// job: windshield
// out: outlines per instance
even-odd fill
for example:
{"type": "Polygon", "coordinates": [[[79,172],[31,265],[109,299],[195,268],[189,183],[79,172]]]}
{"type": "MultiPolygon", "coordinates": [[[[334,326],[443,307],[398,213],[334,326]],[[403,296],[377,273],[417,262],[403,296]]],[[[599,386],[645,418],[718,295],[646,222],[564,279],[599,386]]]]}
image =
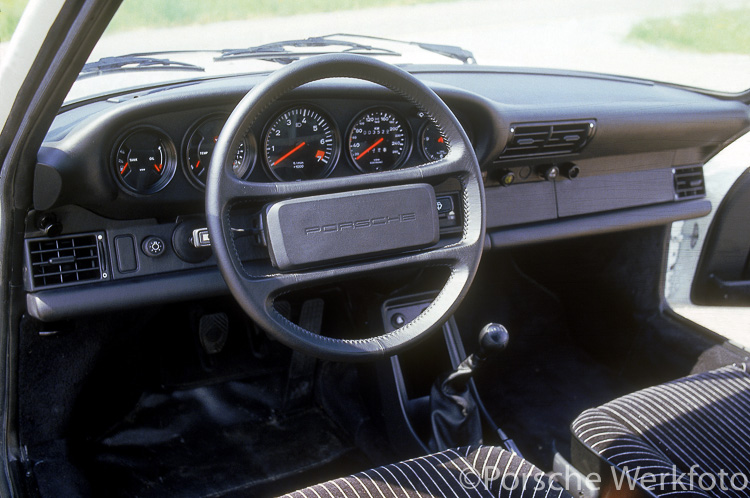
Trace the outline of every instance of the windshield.
{"type": "Polygon", "coordinates": [[[395,64],[457,64],[472,63],[508,67],[530,67],[589,71],[648,79],[725,92],[740,92],[750,85],[750,2],[729,0],[699,1],[636,1],[560,2],[556,0],[432,2],[428,0],[389,1],[359,0],[319,0],[307,2],[264,0],[250,2],[181,0],[159,1],[125,0],[89,59],[91,63],[113,56],[136,54],[151,60],[119,61],[109,65],[90,65],[71,91],[68,101],[138,86],[218,75],[270,71],[295,60],[303,53],[353,51],[376,56],[395,64]],[[344,45],[274,45],[278,41],[302,40],[334,33],[343,33],[459,47],[474,58],[458,57],[414,45],[369,38],[335,37],[367,47],[357,49],[344,45]],[[240,53],[241,57],[226,57],[222,50],[264,46],[258,50],[240,53]]]}

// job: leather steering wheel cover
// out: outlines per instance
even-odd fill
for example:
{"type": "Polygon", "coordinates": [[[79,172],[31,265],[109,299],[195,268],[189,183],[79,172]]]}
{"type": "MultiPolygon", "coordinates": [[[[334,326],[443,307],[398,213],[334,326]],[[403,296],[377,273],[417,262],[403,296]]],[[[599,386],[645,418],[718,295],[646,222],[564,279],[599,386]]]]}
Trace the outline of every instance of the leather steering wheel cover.
{"type": "MultiPolygon", "coordinates": [[[[413,344],[442,323],[454,312],[467,292],[478,267],[485,238],[484,192],[479,166],[468,137],[451,111],[431,89],[408,73],[394,66],[372,58],[350,54],[333,54],[312,57],[295,62],[273,73],[244,97],[229,117],[217,141],[208,174],[206,193],[206,210],[208,229],[219,268],[231,292],[245,311],[261,327],[281,342],[295,349],[320,358],[346,361],[367,360],[392,355],[413,344]],[[290,91],[309,82],[336,77],[354,78],[369,81],[386,87],[413,103],[441,126],[452,148],[446,159],[465,161],[467,170],[461,175],[463,212],[463,231],[456,263],[450,266],[451,273],[446,283],[431,305],[414,320],[390,333],[370,338],[354,340],[336,339],[310,333],[289,321],[273,308],[273,274],[255,278],[248,276],[234,248],[228,218],[229,206],[225,205],[222,189],[231,171],[230,153],[268,107],[290,91]]],[[[280,198],[294,193],[294,186],[287,183],[273,183],[274,195],[280,198]]],[[[402,175],[397,171],[373,173],[383,182],[403,182],[402,175]]],[[[430,264],[429,250],[406,257],[418,263],[430,264]]],[[[318,270],[321,282],[335,279],[337,269],[318,270]]],[[[343,190],[356,189],[363,175],[350,178],[343,190]]],[[[341,188],[341,182],[330,180],[311,180],[326,190],[325,186],[334,184],[341,188]]],[[[366,261],[352,264],[364,270],[377,268],[376,263],[366,261]]],[[[433,175],[441,163],[429,163],[433,175]]],[[[445,161],[446,173],[450,172],[450,161],[445,161]]],[[[421,165],[407,169],[420,169],[427,165],[421,165]]]]}

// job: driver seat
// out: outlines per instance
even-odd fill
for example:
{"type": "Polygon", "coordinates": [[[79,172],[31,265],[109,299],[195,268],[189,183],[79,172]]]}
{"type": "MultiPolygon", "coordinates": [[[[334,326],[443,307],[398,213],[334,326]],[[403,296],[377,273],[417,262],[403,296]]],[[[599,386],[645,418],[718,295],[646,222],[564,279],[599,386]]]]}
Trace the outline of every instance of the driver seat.
{"type": "Polygon", "coordinates": [[[377,468],[296,491],[284,496],[289,498],[354,497],[409,497],[414,496],[532,498],[573,498],[559,484],[549,478],[539,469],[515,454],[497,447],[478,446],[452,449],[377,468]]]}

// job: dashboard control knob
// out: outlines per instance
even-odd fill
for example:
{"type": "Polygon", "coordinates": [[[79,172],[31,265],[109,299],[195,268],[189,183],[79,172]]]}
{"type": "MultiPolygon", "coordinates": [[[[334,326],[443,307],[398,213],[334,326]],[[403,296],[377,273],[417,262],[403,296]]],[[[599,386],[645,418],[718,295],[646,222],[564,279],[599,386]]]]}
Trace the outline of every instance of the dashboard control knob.
{"type": "Polygon", "coordinates": [[[164,242],[161,238],[154,236],[150,236],[143,240],[142,249],[145,254],[150,257],[156,257],[161,256],[164,252],[166,247],[164,242]]]}
{"type": "Polygon", "coordinates": [[[513,184],[515,182],[516,176],[512,171],[505,171],[500,178],[500,184],[503,186],[509,186],[513,184]]]}
{"type": "Polygon", "coordinates": [[[51,237],[55,237],[61,234],[63,226],[58,220],[57,216],[53,213],[45,213],[38,218],[37,224],[37,228],[43,232],[46,236],[51,237]]]}
{"type": "Polygon", "coordinates": [[[391,318],[391,325],[395,328],[399,328],[406,324],[406,317],[401,313],[395,313],[391,318]]]}
{"type": "Polygon", "coordinates": [[[544,170],[542,174],[542,176],[545,180],[549,181],[553,181],[557,179],[560,173],[559,167],[555,166],[550,166],[544,170]]]}
{"type": "Polygon", "coordinates": [[[564,167],[565,174],[568,178],[572,180],[576,178],[580,175],[580,169],[577,165],[573,164],[569,164],[564,167]]]}

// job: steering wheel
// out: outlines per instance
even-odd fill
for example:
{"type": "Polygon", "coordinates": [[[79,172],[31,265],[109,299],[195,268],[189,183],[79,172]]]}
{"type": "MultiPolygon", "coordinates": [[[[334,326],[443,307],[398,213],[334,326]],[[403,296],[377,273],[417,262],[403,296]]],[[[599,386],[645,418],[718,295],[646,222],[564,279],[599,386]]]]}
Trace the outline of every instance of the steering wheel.
{"type": "Polygon", "coordinates": [[[309,57],[279,69],[255,87],[237,104],[217,139],[207,178],[206,199],[207,225],[214,255],[229,290],[247,314],[273,337],[292,348],[320,358],[345,361],[372,359],[392,355],[420,340],[444,322],[455,311],[468,290],[480,261],[485,235],[484,191],[479,164],[469,139],[453,113],[430,88],[405,71],[382,61],[350,53],[309,57]],[[412,103],[441,128],[451,148],[443,159],[407,168],[347,177],[293,182],[260,183],[238,179],[232,171],[232,160],[241,141],[258,119],[275,101],[297,87],[318,80],[341,77],[359,79],[382,85],[412,103]],[[381,270],[442,265],[450,269],[450,276],[431,304],[416,318],[390,333],[364,339],[338,339],[312,333],[287,320],[273,305],[276,298],[292,290],[381,270]],[[232,207],[240,203],[263,205],[261,229],[272,263],[244,263],[232,231],[232,207]],[[447,242],[439,240],[438,216],[433,186],[449,178],[459,179],[461,187],[457,209],[462,223],[461,236],[447,242]]]}

